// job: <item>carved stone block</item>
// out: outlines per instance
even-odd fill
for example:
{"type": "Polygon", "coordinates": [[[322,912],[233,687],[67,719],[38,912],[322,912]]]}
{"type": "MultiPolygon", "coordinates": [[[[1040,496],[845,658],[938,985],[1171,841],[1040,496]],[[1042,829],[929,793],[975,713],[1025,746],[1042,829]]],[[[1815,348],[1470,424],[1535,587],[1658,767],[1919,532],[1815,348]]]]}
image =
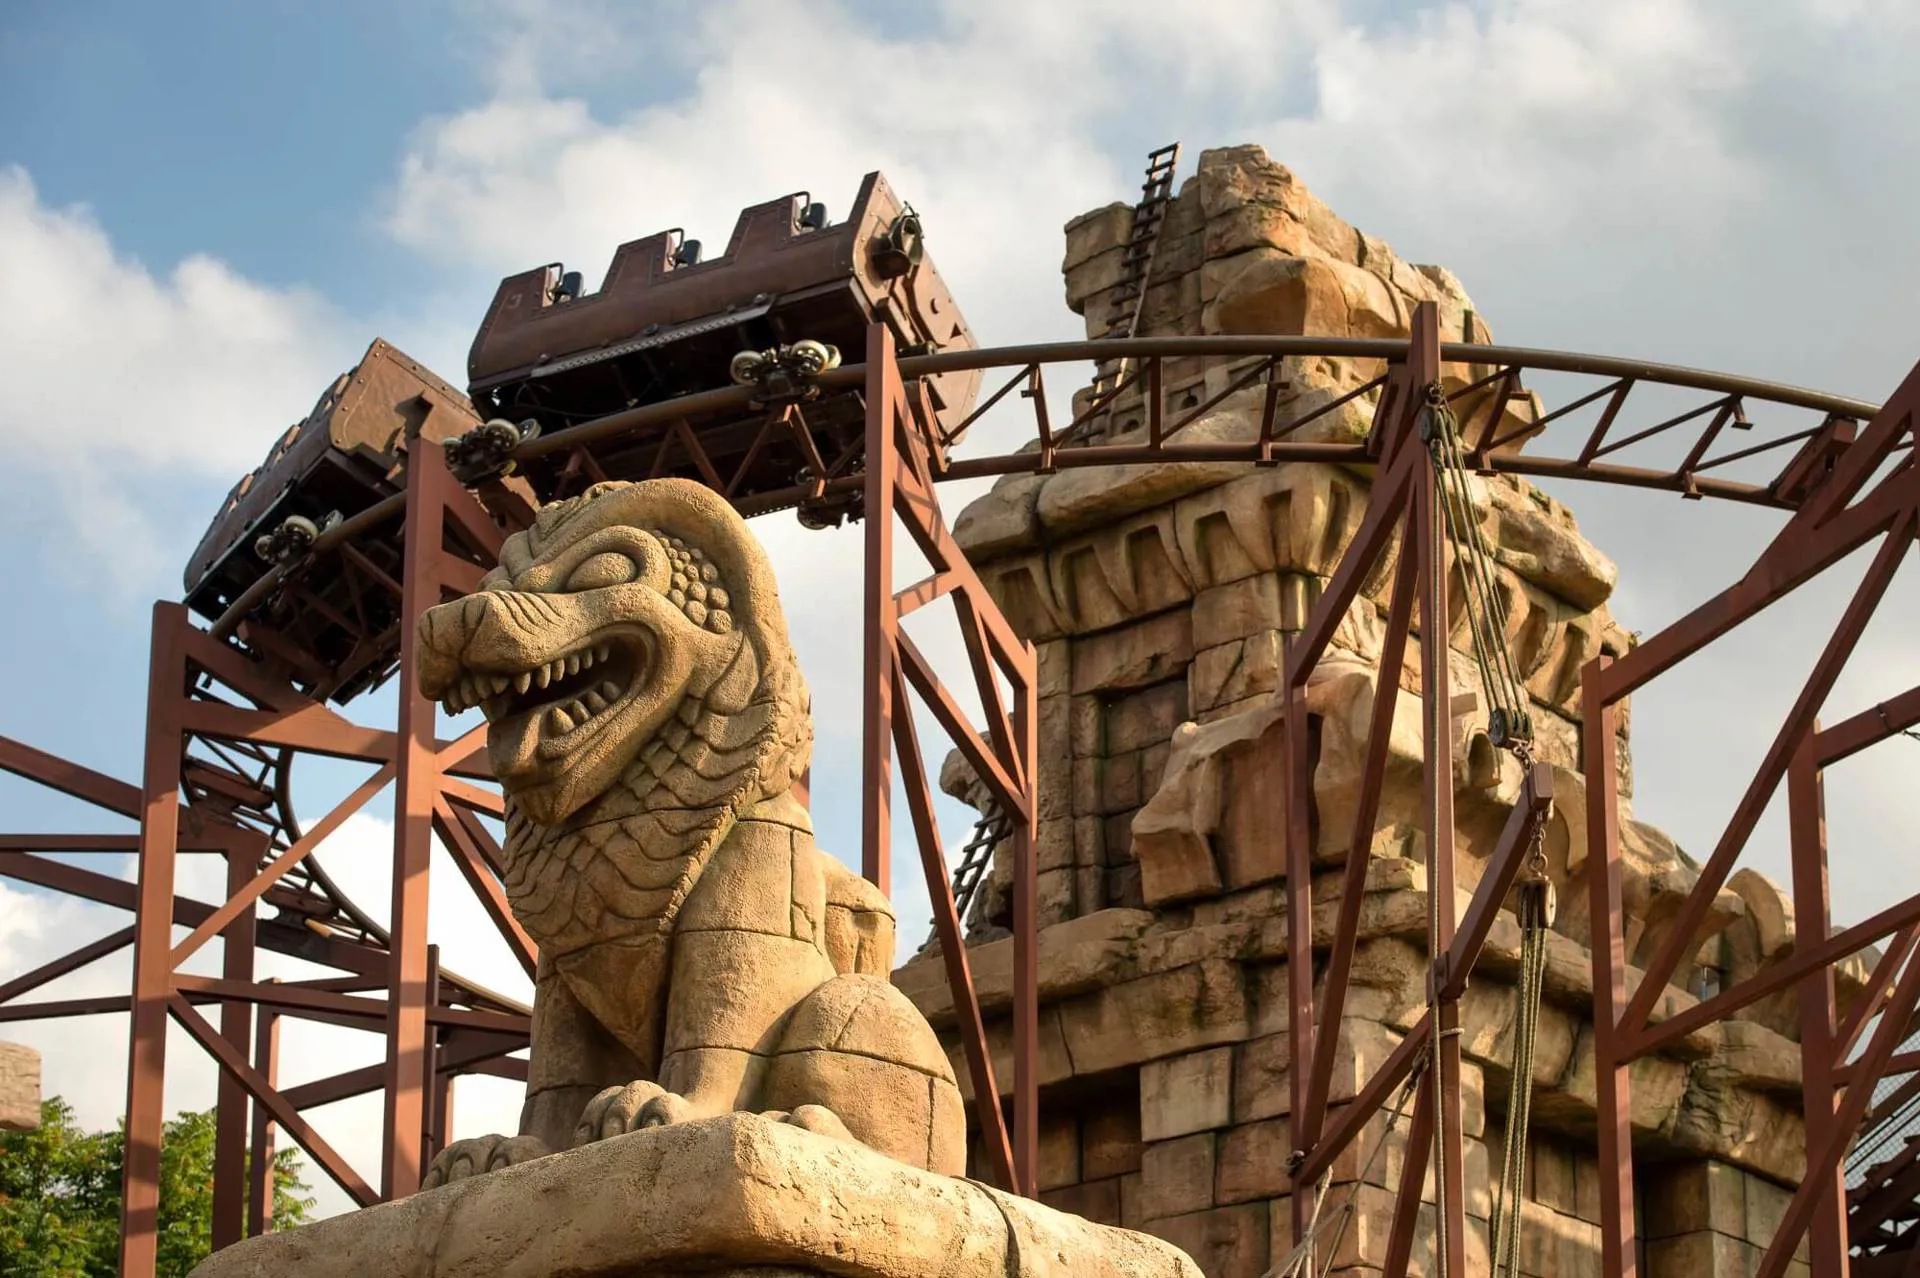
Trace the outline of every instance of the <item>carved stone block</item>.
{"type": "Polygon", "coordinates": [[[290,1231],[266,1234],[218,1252],[194,1270],[198,1278],[627,1278],[691,1274],[781,1274],[879,1278],[1200,1278],[1194,1263],[1158,1239],[1098,1224],[979,1184],[915,1169],[855,1145],[744,1113],[631,1133],[290,1231]]]}

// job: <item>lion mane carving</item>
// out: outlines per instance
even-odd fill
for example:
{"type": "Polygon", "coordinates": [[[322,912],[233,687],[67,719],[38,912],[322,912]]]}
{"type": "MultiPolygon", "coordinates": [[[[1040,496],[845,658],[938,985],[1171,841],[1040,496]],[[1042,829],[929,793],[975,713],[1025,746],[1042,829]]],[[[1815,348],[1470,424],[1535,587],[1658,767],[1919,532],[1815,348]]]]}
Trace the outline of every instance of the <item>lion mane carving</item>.
{"type": "Polygon", "coordinates": [[[419,620],[418,667],[423,692],[453,711],[482,707],[492,766],[506,793],[505,887],[517,920],[540,947],[527,1098],[518,1135],[454,1142],[430,1166],[427,1187],[631,1130],[737,1110],[765,1111],[824,1134],[856,1140],[904,1162],[953,1175],[964,1170],[964,1115],[951,1069],[929,1026],[889,981],[894,919],[884,895],[815,847],[807,811],[790,792],[811,756],[809,697],[793,656],[769,562],[743,521],[717,494],[688,480],[606,483],[540,510],[533,527],[510,538],[478,593],[426,611],[419,620]]]}

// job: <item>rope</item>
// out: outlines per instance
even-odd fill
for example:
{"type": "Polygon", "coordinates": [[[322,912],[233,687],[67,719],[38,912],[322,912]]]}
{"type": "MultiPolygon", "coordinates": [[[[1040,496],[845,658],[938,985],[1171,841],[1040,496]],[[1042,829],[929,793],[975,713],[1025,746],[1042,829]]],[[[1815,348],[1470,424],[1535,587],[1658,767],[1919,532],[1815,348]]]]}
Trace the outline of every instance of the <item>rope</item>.
{"type": "Polygon", "coordinates": [[[1302,1237],[1287,1256],[1263,1273],[1262,1278],[1297,1278],[1304,1269],[1311,1275],[1311,1258],[1320,1234],[1330,1228],[1334,1230],[1320,1278],[1328,1278],[1347,1224],[1354,1213],[1359,1192],[1399,1123],[1418,1085],[1425,1063],[1417,1058],[1401,1090],[1385,1130],[1368,1156],[1340,1208],[1324,1220],[1321,1213],[1330,1187],[1331,1165],[1319,1178],[1313,1210],[1302,1237]]]}
{"type": "MultiPolygon", "coordinates": [[[[1437,502],[1428,534],[1436,548],[1444,537],[1459,568],[1473,658],[1488,699],[1488,735],[1495,746],[1509,750],[1530,771],[1534,756],[1528,697],[1508,643],[1510,616],[1498,585],[1494,559],[1474,510],[1470,478],[1456,419],[1438,383],[1427,386],[1421,428],[1432,459],[1437,502]]],[[[1495,1278],[1518,1278],[1518,1257],[1532,1083],[1551,904],[1543,845],[1544,825],[1534,825],[1529,863],[1518,888],[1517,906],[1522,934],[1522,957],[1503,1165],[1490,1220],[1495,1278]]],[[[1428,1013],[1435,1028],[1429,1043],[1429,1070],[1434,1088],[1435,1248],[1433,1274],[1448,1278],[1449,1187],[1444,1162],[1449,1143],[1446,1106],[1440,1103],[1441,1057],[1445,1033],[1439,1031],[1437,969],[1429,965],[1428,1013]]],[[[1445,567],[1436,561],[1422,605],[1424,624],[1446,629],[1449,623],[1441,607],[1445,567]]],[[[1440,896],[1433,878],[1433,847],[1429,848],[1428,907],[1429,953],[1440,954],[1440,896]]],[[[1438,789],[1435,785],[1428,813],[1430,831],[1439,828],[1438,789]]],[[[1433,708],[1435,731],[1447,731],[1444,706],[1433,708]]]]}
{"type": "Polygon", "coordinates": [[[1492,1271],[1495,1278],[1517,1278],[1529,1124],[1539,1015],[1546,962],[1546,940],[1551,921],[1551,900],[1543,847],[1544,823],[1535,826],[1528,868],[1518,887],[1517,904],[1522,937],[1520,979],[1509,1085],[1502,1172],[1492,1206],[1490,1225],[1493,1246],[1492,1271]]]}
{"type": "MultiPolygon", "coordinates": [[[[1444,1082],[1437,964],[1428,962],[1427,993],[1429,1073],[1433,1093],[1433,1137],[1431,1163],[1434,1171],[1436,1219],[1433,1273],[1439,1278],[1447,1278],[1448,1236],[1448,1189],[1445,1157],[1447,1146],[1446,1105],[1441,1102],[1444,1082]]],[[[1436,957],[1442,952],[1440,930],[1440,897],[1435,874],[1436,843],[1440,820],[1440,786],[1451,784],[1451,778],[1438,778],[1429,785],[1427,868],[1428,954],[1436,957]]],[[[1433,628],[1430,636],[1445,654],[1446,619],[1440,606],[1445,584],[1444,568],[1436,562],[1428,575],[1426,594],[1421,606],[1423,625],[1433,628]]],[[[1430,503],[1429,544],[1437,549],[1448,521],[1437,503],[1430,503]]],[[[1433,702],[1430,689],[1422,689],[1430,704],[1429,717],[1434,733],[1448,733],[1448,708],[1433,702]]],[[[1442,418],[1440,429],[1433,432],[1436,437],[1446,434],[1442,418]]],[[[1434,754],[1434,744],[1426,744],[1429,760],[1434,754]]],[[[1430,403],[1436,398],[1437,386],[1430,388],[1430,403]]]]}
{"type": "MultiPolygon", "coordinates": [[[[1444,533],[1459,565],[1474,660],[1490,701],[1489,734],[1495,745],[1511,748],[1517,743],[1532,740],[1527,695],[1507,642],[1509,615],[1495,575],[1495,561],[1473,509],[1470,477],[1459,435],[1459,424],[1438,384],[1427,387],[1423,432],[1434,463],[1437,491],[1444,516],[1444,533]]],[[[1444,617],[1435,624],[1446,625],[1444,617]]]]}

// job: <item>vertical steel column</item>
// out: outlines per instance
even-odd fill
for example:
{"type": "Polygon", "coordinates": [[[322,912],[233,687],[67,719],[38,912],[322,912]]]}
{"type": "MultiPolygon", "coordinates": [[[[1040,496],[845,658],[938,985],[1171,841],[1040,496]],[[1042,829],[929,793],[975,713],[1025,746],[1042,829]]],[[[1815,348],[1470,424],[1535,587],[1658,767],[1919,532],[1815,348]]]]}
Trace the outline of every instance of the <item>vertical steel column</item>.
{"type": "Polygon", "coordinates": [[[896,451],[894,409],[901,392],[892,334],[882,323],[869,326],[866,356],[864,490],[865,552],[863,668],[862,875],[890,896],[891,721],[894,710],[894,648],[898,619],[893,590],[893,534],[896,451]]]}
{"type": "MultiPolygon", "coordinates": [[[[1037,795],[1037,700],[1036,680],[1015,681],[1012,729],[1021,763],[1027,810],[1013,819],[1013,891],[1014,973],[1013,1006],[1014,1092],[1013,1170],[1019,1193],[1038,1198],[1037,1148],[1039,1143],[1037,1105],[1038,1077],[1038,918],[1036,849],[1037,795]]],[[[994,695],[990,678],[980,690],[983,698],[994,695]]]]}
{"type": "MultiPolygon", "coordinates": [[[[1794,752],[1787,775],[1792,884],[1798,948],[1824,945],[1831,927],[1823,784],[1816,751],[1817,721],[1794,752]]],[[[1808,1150],[1823,1148],[1831,1139],[1836,1122],[1836,1004],[1833,966],[1822,965],[1800,980],[1798,990],[1804,1118],[1808,1150]]],[[[1810,1223],[1810,1267],[1814,1278],[1842,1278],[1849,1273],[1849,1245],[1844,1168],[1837,1163],[1823,1182],[1810,1223]]]]}
{"type": "MultiPolygon", "coordinates": [[[[439,1067],[442,1050],[440,1029],[430,1024],[427,1029],[424,1107],[421,1134],[421,1166],[429,1166],[442,1144],[440,1135],[443,1131],[439,1103],[443,1090],[439,1067]]],[[[426,1003],[430,1009],[440,1004],[441,969],[439,945],[428,944],[426,1003]]]]}
{"type": "MultiPolygon", "coordinates": [[[[253,1104],[248,1176],[249,1190],[247,1233],[249,1237],[261,1236],[272,1228],[274,1201],[274,1124],[268,1109],[256,1100],[253,1104]]],[[[279,1027],[279,1013],[265,1006],[258,1008],[254,1059],[255,1069],[270,1087],[278,1088],[277,1068],[279,1027]]]]}
{"type": "Polygon", "coordinates": [[[417,618],[440,600],[446,492],[453,483],[440,445],[421,436],[408,441],[400,645],[398,730],[396,734],[395,839],[392,883],[385,1099],[381,1193],[387,1200],[411,1194],[419,1186],[429,1062],[427,1007],[427,915],[433,808],[438,789],[440,762],[436,747],[436,707],[418,691],[416,674],[417,618]]]}
{"type": "MultiPolygon", "coordinates": [[[[224,1068],[218,1074],[212,1220],[210,1242],[216,1252],[244,1238],[247,1198],[246,1164],[248,1141],[249,1096],[242,1081],[224,1068]]],[[[254,911],[250,907],[222,931],[223,979],[251,984],[254,974],[254,911]]],[[[252,1050],[254,1006],[240,999],[226,999],[221,1005],[220,1034],[243,1057],[252,1050]]],[[[226,850],[227,898],[233,898],[252,879],[261,858],[246,841],[226,850]]]]}
{"type": "Polygon", "coordinates": [[[433,1083],[433,1125],[430,1137],[432,1154],[436,1156],[450,1143],[453,1124],[454,1075],[450,1072],[437,1072],[433,1083]]]}
{"type": "MultiPolygon", "coordinates": [[[[1315,1057],[1311,876],[1312,860],[1310,813],[1313,761],[1308,750],[1306,680],[1289,677],[1283,689],[1286,700],[1282,730],[1285,871],[1287,891],[1290,1096],[1295,1151],[1310,1150],[1320,1135],[1320,1114],[1311,1110],[1313,1069],[1308,1065],[1315,1057]]],[[[1291,1241],[1297,1243],[1303,1237],[1314,1205],[1307,1185],[1296,1185],[1290,1196],[1291,1241]]],[[[1338,1024],[1321,1026],[1320,1034],[1338,1036],[1338,1024]]],[[[1366,856],[1365,848],[1349,850],[1349,856],[1366,856]]],[[[1311,1256],[1306,1265],[1311,1272],[1316,1266],[1311,1256]]],[[[1292,671],[1291,653],[1285,664],[1292,671]]]]}
{"type": "Polygon", "coordinates": [[[1410,1262],[1412,1245],[1417,1233],[1423,1183],[1433,1140],[1433,1089],[1422,1085],[1417,1091],[1411,1117],[1382,1271],[1383,1278],[1405,1278],[1410,1262]]]}
{"type": "Polygon", "coordinates": [[[1630,1079],[1620,1020],[1627,999],[1618,810],[1616,709],[1606,698],[1603,676],[1612,659],[1603,654],[1584,667],[1582,678],[1583,719],[1581,743],[1587,807],[1587,867],[1590,915],[1597,1120],[1597,1149],[1600,1178],[1602,1272],[1612,1278],[1635,1278],[1638,1263],[1632,1164],[1630,1079]]]}
{"type": "MultiPolygon", "coordinates": [[[[1439,1220],[1445,1232],[1444,1273],[1465,1275],[1464,1179],[1460,1084],[1460,1015],[1457,997],[1438,992],[1438,961],[1451,947],[1456,929],[1455,862],[1449,639],[1448,571],[1441,500],[1431,453],[1416,461],[1414,498],[1419,514],[1420,569],[1424,588],[1420,609],[1421,693],[1426,749],[1424,781],[1428,820],[1428,890],[1436,922],[1428,979],[1438,998],[1434,1011],[1434,1050],[1438,1064],[1427,1084],[1434,1091],[1434,1127],[1439,1146],[1435,1170],[1439,1220]]],[[[1418,394],[1438,375],[1438,351],[1432,352],[1433,379],[1409,379],[1418,394]]]]}
{"type": "Polygon", "coordinates": [[[171,955],[175,873],[179,834],[183,698],[186,690],[186,667],[181,635],[188,621],[183,604],[163,602],[155,604],[152,624],[136,905],[128,1083],[123,1171],[120,1267],[123,1278],[153,1278],[157,1262],[157,1226],[168,1004],[173,992],[171,955]]]}

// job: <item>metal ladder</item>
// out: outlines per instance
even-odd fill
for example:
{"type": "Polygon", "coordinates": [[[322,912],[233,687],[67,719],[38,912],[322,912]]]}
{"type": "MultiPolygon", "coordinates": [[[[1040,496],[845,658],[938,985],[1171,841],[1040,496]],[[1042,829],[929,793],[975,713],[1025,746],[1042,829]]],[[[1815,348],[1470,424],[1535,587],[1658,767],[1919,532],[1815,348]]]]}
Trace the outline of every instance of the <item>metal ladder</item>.
{"type": "MultiPolygon", "coordinates": [[[[1148,153],[1141,200],[1135,206],[1130,237],[1123,256],[1121,277],[1112,294],[1114,312],[1102,339],[1134,337],[1143,311],[1147,284],[1172,191],[1181,145],[1175,142],[1148,153]]],[[[953,896],[962,922],[991,862],[993,848],[1011,834],[1011,821],[991,803],[982,811],[952,877],[953,896]]],[[[1128,360],[1103,362],[1092,384],[1092,404],[1097,405],[1125,380],[1128,360]]]]}
{"type": "Polygon", "coordinates": [[[960,860],[952,874],[952,891],[958,917],[964,927],[970,907],[991,864],[993,849],[1012,833],[1012,822],[990,799],[980,814],[968,843],[963,847],[960,860]]]}
{"type": "MultiPolygon", "coordinates": [[[[1102,340],[1135,337],[1143,310],[1150,272],[1173,189],[1173,178],[1179,159],[1180,145],[1176,142],[1148,153],[1141,200],[1135,206],[1130,237],[1123,256],[1121,276],[1112,293],[1112,312],[1107,329],[1100,335],[1102,340]]],[[[1103,361],[1092,384],[1092,403],[1096,405],[1114,393],[1127,376],[1127,359],[1103,361]]]]}

